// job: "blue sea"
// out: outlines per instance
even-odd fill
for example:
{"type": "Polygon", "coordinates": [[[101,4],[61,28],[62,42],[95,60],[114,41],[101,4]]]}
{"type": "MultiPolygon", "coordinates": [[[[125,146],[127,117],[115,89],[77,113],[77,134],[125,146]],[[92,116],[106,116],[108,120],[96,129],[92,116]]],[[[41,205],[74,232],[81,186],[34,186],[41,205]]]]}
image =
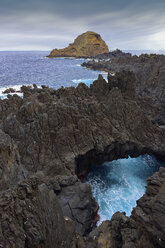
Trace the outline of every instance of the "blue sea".
{"type": "MultiPolygon", "coordinates": [[[[18,90],[23,85],[31,85],[34,83],[40,86],[44,84],[45,85],[52,87],[56,89],[62,86],[66,87],[71,86],[77,86],[81,82],[85,82],[88,86],[97,78],[99,73],[103,75],[106,80],[108,74],[104,72],[93,71],[89,69],[81,67],[81,64],[87,60],[82,59],[66,58],[53,58],[51,59],[46,57],[50,51],[34,51],[20,52],[22,51],[10,52],[5,51],[0,53],[0,96],[2,99],[2,93],[7,87],[12,87],[18,90]]],[[[126,50],[126,52],[130,52],[134,55],[135,54],[139,55],[142,53],[154,53],[165,54],[165,51],[133,50],[126,50]]]]}
{"type": "MultiPolygon", "coordinates": [[[[0,94],[2,98],[2,93],[5,88],[12,87],[18,90],[22,85],[31,85],[34,83],[38,85],[38,86],[45,85],[52,87],[56,89],[62,86],[66,87],[71,86],[77,86],[79,82],[83,82],[89,85],[97,78],[100,72],[93,71],[80,66],[86,60],[82,59],[66,58],[49,58],[45,57],[50,53],[48,51],[42,52],[34,51],[32,52],[0,52],[0,94]]],[[[107,77],[107,73],[103,72],[102,73],[105,78],[107,77]]]]}
{"type": "Polygon", "coordinates": [[[118,211],[125,212],[127,216],[130,216],[132,210],[136,205],[136,201],[145,193],[146,179],[151,176],[154,172],[158,171],[161,166],[165,166],[162,162],[157,161],[155,157],[147,155],[143,155],[136,158],[121,159],[115,160],[111,162],[107,162],[99,166],[94,166],[91,171],[86,178],[86,182],[90,184],[92,189],[93,194],[97,201],[100,207],[98,214],[100,215],[100,219],[99,224],[104,220],[110,219],[114,213],[118,211]]]}
{"type": "MultiPolygon", "coordinates": [[[[52,87],[56,89],[62,86],[66,87],[71,86],[76,86],[81,82],[85,82],[88,86],[97,78],[100,73],[107,79],[107,73],[103,72],[95,71],[81,67],[81,64],[87,60],[82,59],[66,58],[55,58],[51,59],[46,57],[49,53],[49,51],[34,51],[32,52],[0,52],[0,97],[3,98],[7,96],[1,93],[8,87],[12,87],[19,90],[22,85],[28,85],[37,84],[38,86],[45,85],[52,87]]],[[[106,219],[110,219],[113,213],[117,211],[125,211],[127,215],[130,215],[132,209],[136,204],[136,200],[142,196],[145,192],[146,180],[147,177],[152,175],[154,171],[157,171],[162,164],[158,163],[155,158],[146,155],[138,158],[121,159],[110,163],[106,163],[99,167],[93,167],[93,169],[86,179],[91,184],[93,193],[97,200],[100,206],[99,213],[102,221],[106,219]]],[[[165,51],[131,51],[127,51],[138,55],[142,53],[156,53],[165,54],[165,51]]]]}

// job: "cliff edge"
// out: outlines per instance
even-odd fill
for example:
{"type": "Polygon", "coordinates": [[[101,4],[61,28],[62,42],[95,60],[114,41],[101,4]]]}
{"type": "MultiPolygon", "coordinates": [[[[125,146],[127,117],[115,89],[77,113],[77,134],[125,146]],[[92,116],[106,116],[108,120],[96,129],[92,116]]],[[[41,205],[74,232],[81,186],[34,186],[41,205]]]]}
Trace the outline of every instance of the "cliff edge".
{"type": "Polygon", "coordinates": [[[53,49],[50,53],[48,57],[88,57],[95,56],[99,54],[108,53],[109,51],[108,47],[105,42],[101,37],[100,35],[96,33],[91,31],[88,31],[80,35],[75,39],[73,43],[69,44],[69,46],[65,48],[61,49],[53,49]]]}

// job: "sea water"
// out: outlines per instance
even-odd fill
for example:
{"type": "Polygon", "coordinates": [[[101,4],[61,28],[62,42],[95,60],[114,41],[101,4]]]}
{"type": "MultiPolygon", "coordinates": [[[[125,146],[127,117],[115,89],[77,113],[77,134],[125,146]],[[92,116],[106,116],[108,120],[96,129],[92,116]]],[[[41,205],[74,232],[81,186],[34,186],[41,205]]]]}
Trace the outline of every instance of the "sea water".
{"type": "Polygon", "coordinates": [[[104,220],[109,220],[115,212],[120,211],[125,212],[127,216],[130,216],[132,209],[136,206],[136,202],[145,192],[145,187],[147,184],[146,179],[151,176],[154,172],[158,171],[160,166],[165,166],[162,162],[157,161],[155,157],[147,155],[143,155],[136,158],[121,159],[115,160],[111,162],[107,162],[99,166],[94,166],[86,178],[86,182],[90,184],[92,189],[93,195],[96,199],[100,207],[98,214],[100,215],[100,219],[99,224],[104,220]]]}
{"type": "Polygon", "coordinates": [[[35,51],[31,52],[0,52],[0,94],[1,98],[5,97],[2,93],[5,89],[11,87],[19,90],[21,85],[28,85],[37,84],[38,86],[45,85],[57,89],[64,85],[64,87],[75,86],[75,87],[81,82],[85,82],[88,86],[99,76],[97,75],[101,73],[107,79],[107,73],[103,72],[95,71],[82,67],[81,64],[87,60],[83,59],[65,58],[49,58],[45,57],[49,54],[49,51],[42,51],[40,52],[35,51]]]}
{"type": "MultiPolygon", "coordinates": [[[[99,76],[97,75],[101,73],[106,80],[108,74],[105,72],[94,71],[83,67],[80,65],[87,60],[83,59],[65,58],[46,58],[50,51],[30,51],[26,52],[16,51],[2,52],[1,50],[0,55],[0,98],[7,96],[2,94],[5,89],[11,87],[15,87],[18,91],[22,85],[28,85],[37,84],[38,86],[45,85],[52,87],[56,89],[62,86],[66,87],[73,86],[77,86],[81,82],[85,82],[88,86],[99,76]]],[[[155,51],[139,50],[135,51],[133,50],[129,50],[125,52],[131,52],[132,54],[149,53],[154,53],[165,54],[165,51],[155,51]]]]}

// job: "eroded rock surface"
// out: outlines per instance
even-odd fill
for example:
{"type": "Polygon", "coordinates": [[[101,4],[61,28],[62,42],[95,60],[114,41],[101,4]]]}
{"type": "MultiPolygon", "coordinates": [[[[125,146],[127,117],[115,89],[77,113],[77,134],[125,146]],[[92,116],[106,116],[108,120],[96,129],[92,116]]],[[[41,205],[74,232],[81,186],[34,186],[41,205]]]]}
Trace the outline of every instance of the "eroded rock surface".
{"type": "Polygon", "coordinates": [[[97,56],[90,57],[92,58],[96,60],[96,61],[99,60],[107,60],[118,57],[131,57],[131,53],[122,52],[121,50],[117,49],[116,50],[106,53],[95,55],[97,56]]]}
{"type": "Polygon", "coordinates": [[[14,188],[4,192],[0,193],[0,206],[1,222],[0,245],[1,247],[10,248],[36,247],[69,248],[69,239],[67,235],[64,218],[59,204],[53,190],[49,189],[47,185],[43,183],[41,183],[37,177],[33,177],[19,184],[14,188]]]}
{"type": "Polygon", "coordinates": [[[57,176],[50,182],[53,184],[53,188],[57,195],[58,200],[62,208],[64,216],[73,220],[75,224],[75,228],[77,232],[78,233],[82,235],[88,234],[93,228],[96,224],[95,218],[97,214],[98,206],[97,202],[95,200],[92,195],[91,189],[89,185],[85,183],[82,183],[78,180],[77,176],[57,176]]]}
{"type": "Polygon", "coordinates": [[[73,43],[69,44],[69,46],[63,49],[56,49],[52,50],[48,57],[88,57],[95,56],[99,54],[108,53],[109,51],[108,47],[99,34],[96,33],[91,31],[87,31],[87,32],[80,35],[75,39],[73,43]]]}
{"type": "Polygon", "coordinates": [[[165,91],[165,55],[159,55],[153,54],[149,55],[143,54],[139,56],[121,56],[114,58],[110,57],[112,58],[108,61],[103,59],[98,61],[90,61],[82,65],[92,69],[99,70],[103,70],[107,71],[111,73],[121,72],[124,70],[128,70],[134,72],[136,79],[136,93],[139,98],[138,102],[141,107],[145,113],[153,121],[158,123],[159,125],[164,126],[165,124],[165,97],[164,99],[165,91]]]}
{"type": "Polygon", "coordinates": [[[0,190],[3,190],[9,188],[9,187],[14,185],[19,181],[23,180],[25,178],[25,174],[26,174],[21,164],[20,157],[17,145],[16,144],[9,135],[3,132],[1,128],[0,130],[0,190]]]}
{"type": "Polygon", "coordinates": [[[147,181],[148,183],[145,195],[137,201],[137,206],[133,209],[132,214],[130,217],[125,216],[125,213],[120,213],[118,212],[113,215],[111,221],[107,221],[103,222],[101,226],[94,230],[90,235],[91,237],[95,238],[95,242],[97,243],[97,247],[102,248],[107,248],[109,247],[114,248],[118,247],[125,248],[144,248],[148,247],[153,248],[161,248],[165,247],[165,168],[160,168],[159,172],[157,172],[151,177],[147,181]]]}
{"type": "MultiPolygon", "coordinates": [[[[163,243],[164,221],[161,217],[163,213],[158,211],[160,204],[164,204],[164,192],[160,195],[155,191],[157,195],[149,194],[150,184],[152,187],[153,181],[149,184],[144,202],[140,200],[130,219],[123,214],[118,213],[113,217],[112,222],[108,222],[108,233],[102,231],[102,238],[97,233],[93,236],[85,237],[95,226],[98,206],[92,196],[90,187],[79,180],[76,175],[82,179],[94,164],[99,164],[105,161],[130,156],[136,157],[141,154],[148,153],[163,158],[165,154],[165,129],[161,127],[150,119],[139,103],[136,90],[136,77],[135,73],[125,71],[114,76],[109,75],[107,83],[101,75],[89,88],[83,83],[79,84],[77,88],[72,87],[56,90],[46,87],[38,88],[35,84],[33,88],[23,86],[21,90],[24,94],[23,99],[16,95],[10,96],[4,100],[0,100],[0,135],[1,139],[0,160],[2,172],[0,186],[1,186],[0,199],[1,207],[0,212],[2,217],[1,221],[0,244],[5,247],[35,247],[39,248],[56,247],[87,248],[106,247],[97,242],[102,242],[108,246],[112,239],[115,247],[128,247],[129,242],[133,242],[132,239],[146,242],[158,244],[155,234],[159,228],[158,235],[163,243]],[[144,237],[140,240],[139,236],[143,229],[137,230],[137,225],[142,228],[144,224],[142,211],[146,211],[145,215],[154,213],[154,222],[146,216],[149,225],[144,231],[144,237]],[[162,197],[152,210],[150,199],[155,205],[159,197],[162,197]],[[122,230],[121,225],[127,229],[122,230]],[[128,235],[131,231],[135,234],[128,235]],[[150,223],[153,228],[149,229],[150,223]],[[147,205],[143,207],[145,201],[147,205]]],[[[159,179],[165,177],[158,174],[154,184],[162,184],[159,179]]]]}

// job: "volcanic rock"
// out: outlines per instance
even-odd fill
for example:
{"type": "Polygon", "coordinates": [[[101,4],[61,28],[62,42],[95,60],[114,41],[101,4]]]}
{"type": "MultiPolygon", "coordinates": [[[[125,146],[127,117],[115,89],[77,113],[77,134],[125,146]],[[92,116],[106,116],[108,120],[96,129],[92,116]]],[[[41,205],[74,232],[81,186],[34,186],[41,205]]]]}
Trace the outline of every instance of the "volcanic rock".
{"type": "Polygon", "coordinates": [[[108,61],[104,59],[98,61],[94,60],[89,61],[83,64],[83,66],[96,70],[106,71],[113,75],[117,72],[122,72],[123,70],[128,71],[128,70],[134,72],[136,80],[135,82],[136,94],[138,103],[145,113],[152,121],[157,123],[161,126],[165,126],[165,97],[164,99],[165,91],[165,55],[159,55],[153,54],[149,55],[143,54],[139,56],[121,56],[114,58],[112,58],[108,61]]]}
{"type": "Polygon", "coordinates": [[[95,56],[99,54],[108,53],[109,51],[108,47],[104,41],[102,39],[100,35],[96,33],[91,31],[87,31],[87,32],[80,35],[75,39],[73,43],[69,44],[69,46],[63,49],[56,49],[52,50],[48,57],[88,57],[95,56]]]}
{"type": "Polygon", "coordinates": [[[69,240],[68,238],[63,215],[55,194],[53,190],[49,189],[47,185],[39,181],[39,178],[33,177],[21,183],[16,187],[0,194],[0,207],[1,221],[0,228],[1,226],[0,243],[0,247],[16,247],[21,248],[25,247],[34,248],[38,247],[61,248],[69,248],[69,240]]]}
{"type": "Polygon", "coordinates": [[[90,57],[92,58],[100,60],[107,60],[112,58],[121,57],[131,57],[131,53],[126,53],[118,49],[115,50],[107,53],[106,53],[95,55],[97,56],[90,57]]]}
{"type": "Polygon", "coordinates": [[[15,185],[15,184],[24,179],[24,174],[25,172],[21,164],[20,157],[17,145],[16,144],[12,138],[7,134],[5,133],[0,129],[0,191],[8,188],[11,186],[15,185]]]}
{"type": "Polygon", "coordinates": [[[82,183],[75,179],[78,177],[69,176],[69,177],[62,176],[58,177],[57,175],[58,179],[58,181],[61,188],[60,192],[59,189],[57,195],[60,205],[62,206],[63,214],[73,220],[74,220],[76,230],[79,234],[83,235],[87,234],[91,230],[92,230],[95,225],[94,220],[95,214],[97,214],[98,206],[98,205],[95,200],[92,196],[91,189],[89,185],[85,183],[82,183]]]}
{"type": "Polygon", "coordinates": [[[14,93],[16,92],[16,90],[12,88],[9,88],[7,89],[1,93],[5,94],[14,93]]]}
{"type": "Polygon", "coordinates": [[[158,156],[165,156],[164,144],[165,130],[150,121],[141,109],[135,98],[135,77],[133,73],[129,72],[124,72],[115,76],[109,76],[108,83],[100,76],[89,88],[84,84],[80,84],[77,88],[72,87],[56,90],[47,88],[41,89],[37,88],[31,89],[23,86],[24,98],[15,96],[0,102],[0,119],[2,130],[10,136],[17,144],[19,151],[21,162],[29,173],[34,173],[39,170],[45,171],[46,175],[69,175],[77,173],[80,176],[89,171],[92,164],[97,164],[130,155],[135,156],[146,153],[153,153],[158,156]]]}
{"type": "Polygon", "coordinates": [[[39,88],[22,87],[23,99],[16,95],[11,96],[4,100],[0,100],[0,135],[1,139],[0,150],[0,163],[2,170],[1,181],[0,204],[1,223],[0,242],[1,247],[20,247],[45,248],[49,247],[84,248],[95,248],[108,239],[107,246],[113,240],[114,247],[132,247],[133,241],[138,242],[136,247],[140,248],[143,239],[146,248],[153,240],[154,247],[163,247],[164,221],[163,216],[164,212],[164,172],[160,171],[148,184],[146,197],[138,202],[137,209],[133,211],[131,218],[119,213],[114,216],[107,229],[109,234],[103,230],[101,239],[97,232],[94,236],[85,237],[95,226],[98,206],[92,196],[90,186],[81,182],[77,177],[81,179],[89,172],[92,166],[107,161],[130,156],[135,157],[146,153],[155,155],[160,158],[165,158],[165,129],[160,127],[157,123],[151,121],[143,109],[143,102],[139,104],[136,89],[136,75],[132,72],[124,71],[113,76],[108,75],[108,82],[100,75],[89,88],[83,82],[76,87],[62,88],[57,90],[45,87],[39,88]],[[143,211],[146,216],[143,220],[143,211]],[[162,205],[162,210],[158,211],[162,205]]]}
{"type": "Polygon", "coordinates": [[[102,225],[90,233],[90,237],[95,237],[95,241],[97,242],[97,247],[107,247],[115,248],[119,247],[126,248],[157,248],[155,247],[164,248],[165,246],[165,168],[160,168],[159,172],[157,172],[151,177],[146,181],[148,182],[146,192],[137,202],[137,206],[134,208],[130,217],[128,217],[123,213],[118,212],[113,215],[111,221],[106,221],[102,223],[102,225]]]}

